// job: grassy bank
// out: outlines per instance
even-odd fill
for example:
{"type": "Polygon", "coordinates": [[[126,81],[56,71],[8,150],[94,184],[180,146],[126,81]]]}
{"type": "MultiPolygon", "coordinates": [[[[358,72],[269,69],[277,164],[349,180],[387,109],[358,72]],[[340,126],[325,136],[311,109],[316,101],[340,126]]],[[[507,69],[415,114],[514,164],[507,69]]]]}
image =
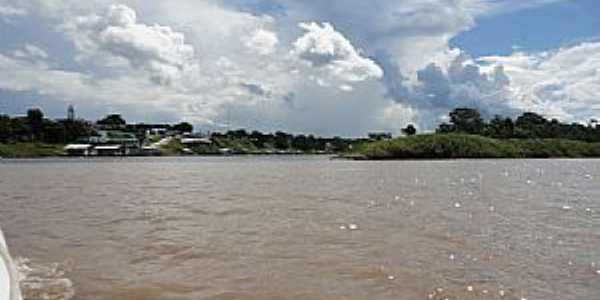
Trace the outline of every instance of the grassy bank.
{"type": "Polygon", "coordinates": [[[249,138],[245,138],[218,137],[212,139],[212,144],[201,144],[188,146],[184,145],[177,139],[173,139],[168,143],[161,146],[160,150],[162,154],[167,156],[190,155],[220,155],[224,154],[224,149],[227,149],[227,154],[240,155],[264,155],[287,154],[303,154],[307,155],[326,154],[331,154],[331,152],[320,151],[315,149],[309,150],[301,150],[296,148],[280,149],[276,148],[274,144],[266,143],[258,146],[249,138]]]}
{"type": "Polygon", "coordinates": [[[18,143],[14,144],[0,144],[0,157],[7,158],[28,158],[49,157],[65,155],[63,149],[64,145],[53,145],[38,143],[18,143]]]}
{"type": "Polygon", "coordinates": [[[395,139],[390,141],[384,141],[365,144],[358,148],[353,157],[375,160],[398,159],[423,159],[490,158],[575,158],[600,157],[600,143],[591,143],[567,140],[553,139],[518,139],[500,140],[473,135],[455,134],[429,134],[395,139]]]}

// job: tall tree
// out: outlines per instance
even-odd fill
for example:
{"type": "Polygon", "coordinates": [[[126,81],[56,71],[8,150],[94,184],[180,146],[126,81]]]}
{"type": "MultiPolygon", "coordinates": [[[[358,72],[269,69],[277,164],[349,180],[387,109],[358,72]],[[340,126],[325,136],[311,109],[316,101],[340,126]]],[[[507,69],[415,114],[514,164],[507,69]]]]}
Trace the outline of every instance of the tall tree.
{"type": "Polygon", "coordinates": [[[560,125],[558,121],[550,122],[545,118],[537,113],[530,112],[526,112],[519,116],[515,122],[516,130],[516,136],[522,138],[547,138],[551,137],[550,132],[551,132],[550,127],[553,126],[558,126],[560,125]]]}
{"type": "Polygon", "coordinates": [[[44,120],[42,140],[44,143],[57,144],[65,143],[65,128],[63,124],[49,120],[44,120]]]}
{"type": "Polygon", "coordinates": [[[463,133],[476,134],[481,134],[483,131],[485,125],[480,113],[476,109],[468,108],[458,108],[449,113],[450,118],[450,122],[452,123],[454,131],[463,133]]]}
{"type": "Polygon", "coordinates": [[[498,115],[496,115],[490,122],[486,127],[485,131],[485,135],[490,137],[497,138],[501,138],[505,139],[513,137],[514,133],[514,124],[513,120],[509,118],[505,118],[498,115]]]}
{"type": "Polygon", "coordinates": [[[286,133],[279,131],[275,133],[275,138],[274,143],[275,148],[282,150],[285,150],[290,148],[291,140],[292,136],[286,133]]]}
{"type": "Polygon", "coordinates": [[[120,126],[128,124],[127,123],[120,114],[111,114],[102,119],[97,121],[97,125],[112,126],[116,127],[120,126]]]}
{"type": "Polygon", "coordinates": [[[67,120],[61,122],[65,128],[65,141],[70,143],[75,142],[79,139],[88,137],[94,135],[94,129],[92,124],[83,120],[67,120]]]}
{"type": "Polygon", "coordinates": [[[193,131],[193,125],[187,122],[184,122],[174,125],[173,129],[176,131],[178,131],[180,133],[192,133],[193,131]]]}
{"type": "Polygon", "coordinates": [[[412,136],[416,135],[417,131],[414,125],[410,124],[406,127],[407,128],[402,129],[402,133],[407,136],[412,136]]]}
{"type": "Polygon", "coordinates": [[[41,109],[37,108],[32,108],[27,111],[27,122],[31,129],[33,136],[37,139],[41,139],[41,137],[43,126],[44,115],[41,109]]]}

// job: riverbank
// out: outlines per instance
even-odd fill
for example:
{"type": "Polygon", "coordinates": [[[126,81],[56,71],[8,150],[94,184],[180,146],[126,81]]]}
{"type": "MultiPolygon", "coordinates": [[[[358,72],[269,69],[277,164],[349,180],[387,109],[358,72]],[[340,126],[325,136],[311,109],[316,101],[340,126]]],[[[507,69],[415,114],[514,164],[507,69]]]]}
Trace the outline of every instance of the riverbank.
{"type": "MultiPolygon", "coordinates": [[[[156,149],[157,152],[150,155],[138,154],[134,154],[122,155],[126,157],[131,156],[214,156],[247,155],[332,155],[332,152],[320,151],[303,151],[295,149],[284,150],[280,150],[273,148],[263,148],[251,147],[251,144],[237,144],[231,141],[227,144],[232,148],[221,148],[215,144],[186,147],[177,140],[174,140],[166,144],[162,145],[156,149]]],[[[65,145],[58,145],[39,143],[17,143],[13,144],[0,144],[0,158],[10,159],[31,158],[40,158],[63,157],[69,156],[65,150],[65,145]]],[[[121,155],[112,155],[116,157],[121,155]]]]}
{"type": "Polygon", "coordinates": [[[429,159],[453,159],[506,158],[595,158],[600,157],[600,143],[591,143],[560,139],[511,139],[501,140],[474,135],[458,134],[427,134],[415,136],[399,138],[393,140],[376,142],[363,144],[354,152],[344,157],[351,159],[362,160],[429,159]]]}
{"type": "Polygon", "coordinates": [[[65,156],[64,145],[58,145],[39,143],[16,143],[12,144],[0,144],[0,157],[5,158],[39,158],[50,157],[65,156]]]}

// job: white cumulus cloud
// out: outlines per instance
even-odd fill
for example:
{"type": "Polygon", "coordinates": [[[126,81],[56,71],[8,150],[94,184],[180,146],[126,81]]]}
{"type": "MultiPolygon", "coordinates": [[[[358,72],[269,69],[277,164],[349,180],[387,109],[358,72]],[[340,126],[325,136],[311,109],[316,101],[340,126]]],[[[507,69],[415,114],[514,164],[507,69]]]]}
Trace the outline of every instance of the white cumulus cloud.
{"type": "Polygon", "coordinates": [[[524,110],[531,110],[553,117],[569,121],[585,121],[585,119],[600,117],[600,100],[598,96],[600,92],[600,42],[588,42],[577,45],[563,48],[552,52],[528,53],[519,52],[509,56],[484,57],[479,60],[493,66],[502,66],[511,82],[511,87],[517,100],[516,105],[524,110]]]}
{"type": "Polygon", "coordinates": [[[331,24],[327,23],[320,25],[316,23],[301,23],[300,27],[306,31],[305,34],[295,41],[292,52],[293,56],[313,67],[327,70],[333,77],[350,82],[356,82],[374,78],[379,80],[383,75],[383,71],[373,60],[363,57],[350,41],[339,32],[335,30],[331,24]]]}
{"type": "Polygon", "coordinates": [[[161,84],[169,84],[179,79],[186,68],[191,65],[195,54],[194,47],[186,43],[185,35],[172,29],[171,27],[158,25],[148,25],[138,22],[136,12],[127,6],[121,5],[112,5],[102,14],[79,17],[71,26],[77,44],[84,54],[92,58],[104,55],[125,60],[134,68],[150,71],[151,79],[161,84]]]}
{"type": "Polygon", "coordinates": [[[256,31],[246,40],[245,45],[252,50],[261,55],[268,55],[274,53],[279,42],[279,40],[276,33],[274,32],[262,29],[256,31]]]}
{"type": "Polygon", "coordinates": [[[521,110],[535,110],[549,115],[573,120],[595,116],[600,102],[594,98],[600,91],[598,73],[598,43],[588,43],[543,53],[521,53],[500,57],[472,58],[461,49],[451,49],[449,40],[476,25],[479,17],[496,17],[500,14],[563,0],[502,1],[488,0],[339,0],[323,1],[269,0],[271,9],[257,8],[256,1],[220,0],[183,0],[161,1],[127,0],[51,0],[0,0],[0,18],[8,16],[15,33],[4,38],[11,42],[11,46],[0,46],[0,90],[40,94],[61,101],[84,105],[130,107],[122,114],[151,111],[175,116],[195,123],[254,128],[265,130],[283,129],[309,133],[359,135],[369,131],[388,130],[397,132],[409,122],[416,122],[423,131],[436,125],[440,117],[456,106],[475,106],[487,114],[512,114],[521,110]],[[33,29],[20,19],[43,25],[33,29]],[[23,41],[21,29],[29,33],[23,41]],[[42,38],[52,33],[52,41],[42,38]]]}

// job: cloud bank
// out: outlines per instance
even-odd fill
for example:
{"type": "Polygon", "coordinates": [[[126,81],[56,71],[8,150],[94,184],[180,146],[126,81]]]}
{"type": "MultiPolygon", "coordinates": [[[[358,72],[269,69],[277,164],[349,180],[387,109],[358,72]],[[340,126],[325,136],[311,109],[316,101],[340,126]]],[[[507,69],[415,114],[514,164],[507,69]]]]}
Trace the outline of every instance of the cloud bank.
{"type": "Polygon", "coordinates": [[[35,34],[18,46],[0,47],[0,92],[31,93],[65,103],[72,103],[100,113],[115,110],[141,118],[162,115],[174,121],[186,120],[211,130],[240,127],[265,130],[282,130],[331,135],[362,135],[369,131],[383,130],[396,132],[411,122],[423,129],[432,129],[449,110],[458,106],[476,107],[489,117],[495,114],[514,115],[524,110],[531,110],[566,120],[578,121],[595,117],[600,104],[595,96],[600,90],[600,43],[590,42],[540,53],[516,53],[506,56],[472,57],[462,49],[450,48],[449,40],[476,25],[479,18],[547,4],[555,1],[518,1],[450,0],[296,1],[284,0],[238,1],[231,0],[205,1],[179,0],[165,2],[95,0],[91,1],[0,0],[0,21],[14,25],[14,35],[7,38],[17,41],[20,28],[38,32],[40,39],[35,39],[35,34]],[[49,30],[27,28],[25,20],[34,20],[49,30]],[[51,43],[41,38],[50,32],[59,38],[51,43]]]}

